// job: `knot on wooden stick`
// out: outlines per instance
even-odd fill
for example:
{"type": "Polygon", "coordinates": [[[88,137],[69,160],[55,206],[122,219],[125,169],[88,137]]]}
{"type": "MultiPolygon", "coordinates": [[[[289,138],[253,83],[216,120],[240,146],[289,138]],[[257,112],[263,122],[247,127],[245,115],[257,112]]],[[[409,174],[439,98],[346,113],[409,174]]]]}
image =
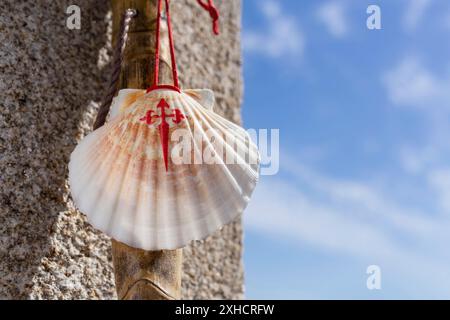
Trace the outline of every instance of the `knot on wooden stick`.
{"type": "Polygon", "coordinates": [[[128,287],[126,291],[123,295],[118,297],[121,300],[177,300],[177,298],[173,296],[152,280],[147,278],[140,278],[135,282],[128,287]]]}

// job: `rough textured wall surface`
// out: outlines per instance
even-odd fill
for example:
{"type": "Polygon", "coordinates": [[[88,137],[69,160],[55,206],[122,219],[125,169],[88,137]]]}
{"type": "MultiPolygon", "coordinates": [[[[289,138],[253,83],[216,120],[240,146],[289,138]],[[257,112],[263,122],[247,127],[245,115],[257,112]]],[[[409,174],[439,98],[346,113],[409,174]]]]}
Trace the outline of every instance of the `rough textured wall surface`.
{"type": "MultiPolygon", "coordinates": [[[[66,179],[69,156],[79,139],[90,131],[99,103],[106,88],[109,73],[111,28],[109,1],[79,0],[74,1],[32,0],[2,0],[0,4],[0,134],[0,299],[110,299],[115,297],[109,238],[93,229],[72,205],[66,179]],[[77,4],[82,9],[82,30],[68,30],[65,25],[66,9],[69,4],[77,4]]],[[[216,1],[221,12],[221,37],[212,37],[209,16],[192,0],[172,0],[173,20],[178,61],[183,87],[208,87],[216,91],[218,107],[216,111],[239,123],[239,108],[241,95],[240,52],[239,38],[240,24],[240,0],[216,1]]],[[[241,260],[242,242],[241,222],[236,221],[205,241],[194,243],[184,250],[183,298],[242,298],[243,276],[241,260]]]]}

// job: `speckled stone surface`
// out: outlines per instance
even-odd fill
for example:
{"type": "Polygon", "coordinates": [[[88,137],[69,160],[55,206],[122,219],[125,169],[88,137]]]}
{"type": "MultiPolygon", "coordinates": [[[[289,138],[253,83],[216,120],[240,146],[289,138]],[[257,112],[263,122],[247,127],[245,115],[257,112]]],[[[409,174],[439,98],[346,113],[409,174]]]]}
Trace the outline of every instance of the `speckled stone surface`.
{"type": "MultiPolygon", "coordinates": [[[[80,0],[74,1],[82,10],[82,30],[70,30],[65,27],[66,7],[74,2],[58,0],[2,0],[0,4],[0,148],[0,299],[114,299],[115,295],[109,239],[92,228],[72,204],[66,180],[68,159],[78,140],[90,131],[99,103],[106,88],[109,73],[111,16],[108,1],[80,0]]],[[[239,109],[241,94],[241,63],[239,37],[240,27],[240,0],[216,1],[221,12],[221,37],[211,36],[209,16],[191,0],[174,0],[172,10],[178,62],[183,86],[193,88],[208,87],[216,91],[219,112],[236,122],[240,121],[239,109]]],[[[195,243],[184,250],[183,299],[243,298],[242,247],[242,225],[238,220],[204,241],[195,243]]]]}

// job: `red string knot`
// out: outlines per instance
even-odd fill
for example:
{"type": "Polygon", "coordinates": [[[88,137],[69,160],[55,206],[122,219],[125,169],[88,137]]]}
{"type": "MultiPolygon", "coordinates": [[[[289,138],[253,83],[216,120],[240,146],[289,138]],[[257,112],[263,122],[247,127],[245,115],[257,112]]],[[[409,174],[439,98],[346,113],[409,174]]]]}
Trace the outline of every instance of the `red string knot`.
{"type": "Polygon", "coordinates": [[[214,34],[218,35],[219,33],[219,12],[218,10],[214,5],[212,0],[208,0],[208,3],[206,3],[201,0],[197,0],[201,7],[207,11],[208,11],[213,23],[213,30],[214,34]]]}

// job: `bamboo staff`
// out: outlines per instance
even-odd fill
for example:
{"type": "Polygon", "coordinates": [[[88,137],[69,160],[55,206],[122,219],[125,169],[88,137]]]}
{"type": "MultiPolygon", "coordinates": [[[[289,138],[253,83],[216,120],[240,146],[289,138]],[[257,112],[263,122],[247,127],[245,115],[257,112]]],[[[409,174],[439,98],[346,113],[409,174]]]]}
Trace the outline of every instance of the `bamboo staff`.
{"type": "MultiPolygon", "coordinates": [[[[182,250],[146,251],[130,247],[112,239],[112,252],[117,294],[119,299],[132,300],[168,300],[181,298],[181,284],[182,250]]],[[[154,68],[154,62],[157,10],[157,0],[112,0],[113,22],[113,43],[115,43],[120,32],[120,26],[121,18],[126,9],[132,8],[137,10],[137,15],[133,20],[129,30],[127,44],[124,54],[122,70],[119,83],[119,89],[125,88],[146,89],[152,82],[152,76],[154,68]]],[[[160,73],[160,83],[171,83],[170,55],[166,24],[161,22],[160,73]]]]}

